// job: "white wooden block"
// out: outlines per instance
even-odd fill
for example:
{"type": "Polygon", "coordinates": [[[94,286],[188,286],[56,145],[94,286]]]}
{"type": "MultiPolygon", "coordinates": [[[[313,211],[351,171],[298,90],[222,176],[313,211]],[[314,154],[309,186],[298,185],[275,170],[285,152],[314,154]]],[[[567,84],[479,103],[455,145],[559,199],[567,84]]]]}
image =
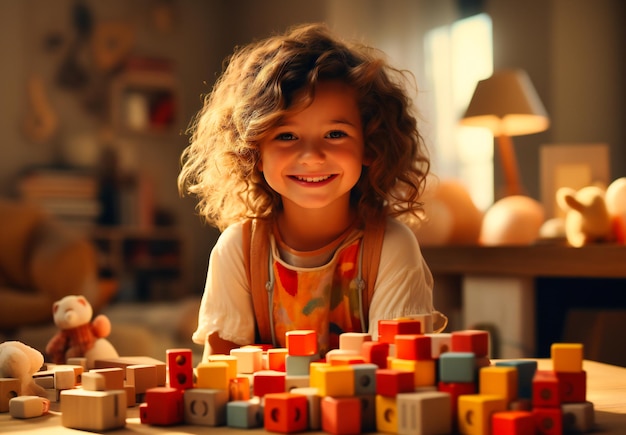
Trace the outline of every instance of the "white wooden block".
{"type": "Polygon", "coordinates": [[[55,380],[54,375],[55,374],[51,373],[45,376],[41,376],[33,377],[33,381],[38,385],[45,389],[54,389],[55,387],[55,380]]]}
{"type": "Polygon", "coordinates": [[[563,433],[585,433],[591,431],[595,424],[593,403],[589,402],[582,402],[580,403],[566,403],[561,405],[563,417],[563,433]]]}
{"type": "Polygon", "coordinates": [[[348,332],[340,334],[339,339],[339,349],[353,351],[360,355],[363,342],[372,340],[371,334],[364,333],[348,332]]]}
{"type": "Polygon", "coordinates": [[[434,359],[438,359],[442,353],[450,351],[451,349],[452,337],[451,339],[452,333],[428,333],[424,335],[431,337],[431,357],[434,359]]]}
{"type": "Polygon", "coordinates": [[[65,390],[74,388],[76,385],[76,376],[75,371],[72,367],[68,367],[62,368],[60,367],[54,370],[54,388],[57,390],[65,390]]]}
{"type": "Polygon", "coordinates": [[[124,427],[126,423],[126,413],[127,409],[126,394],[125,390],[92,391],[88,391],[79,389],[61,391],[61,404],[60,408],[61,412],[61,422],[63,426],[74,429],[93,431],[102,431],[124,427]]]}
{"type": "Polygon", "coordinates": [[[243,374],[251,374],[261,370],[263,366],[262,357],[263,352],[260,348],[252,347],[242,347],[240,348],[232,349],[229,353],[237,358],[237,372],[243,374]]]}
{"type": "Polygon", "coordinates": [[[422,435],[440,433],[451,433],[452,427],[451,395],[444,392],[422,392],[418,393],[399,393],[396,398],[398,417],[398,434],[403,435],[422,435]]]}
{"type": "Polygon", "coordinates": [[[84,390],[93,391],[106,391],[106,381],[105,377],[101,373],[93,372],[85,372],[82,376],[82,386],[84,390]]]}
{"type": "Polygon", "coordinates": [[[184,390],[184,421],[189,424],[215,427],[226,424],[226,406],[229,399],[229,394],[227,390],[193,388],[184,390]]]}
{"type": "Polygon", "coordinates": [[[75,357],[71,358],[68,358],[66,362],[69,365],[77,365],[83,367],[83,371],[87,371],[87,358],[83,357],[75,357]]]}
{"type": "Polygon", "coordinates": [[[285,355],[285,370],[287,375],[292,376],[308,376],[310,371],[310,363],[318,359],[319,359],[319,355],[311,356],[285,355]]]}
{"type": "Polygon", "coordinates": [[[310,377],[305,375],[296,376],[288,375],[285,378],[285,391],[289,392],[296,388],[304,388],[309,387],[309,381],[310,377]]]}
{"type": "Polygon", "coordinates": [[[18,396],[20,397],[15,397],[9,400],[9,413],[14,418],[24,419],[38,417],[48,412],[50,406],[50,402],[48,399],[36,396],[18,396]]]}
{"type": "Polygon", "coordinates": [[[358,351],[350,350],[337,349],[333,349],[327,352],[325,356],[326,362],[331,363],[334,356],[361,356],[361,351],[360,347],[358,351]]]}

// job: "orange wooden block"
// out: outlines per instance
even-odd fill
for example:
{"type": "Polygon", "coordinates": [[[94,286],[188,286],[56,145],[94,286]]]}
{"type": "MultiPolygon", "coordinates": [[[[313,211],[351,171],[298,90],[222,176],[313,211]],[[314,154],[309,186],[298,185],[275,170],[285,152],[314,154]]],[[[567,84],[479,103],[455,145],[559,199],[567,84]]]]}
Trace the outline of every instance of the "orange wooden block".
{"type": "Polygon", "coordinates": [[[247,377],[238,377],[229,380],[229,401],[246,401],[251,398],[250,383],[250,379],[247,377]]]}
{"type": "Polygon", "coordinates": [[[344,365],[348,365],[361,364],[365,363],[365,359],[359,355],[336,355],[331,358],[329,362],[330,362],[331,366],[344,365]]]}
{"type": "Polygon", "coordinates": [[[518,373],[517,368],[501,366],[490,366],[479,369],[479,394],[494,394],[503,397],[507,403],[510,403],[518,398],[518,373]]]}
{"type": "Polygon", "coordinates": [[[482,330],[463,330],[461,331],[453,331],[451,334],[451,351],[458,352],[473,352],[477,358],[489,356],[489,332],[482,330]]]}
{"type": "Polygon", "coordinates": [[[300,356],[310,356],[315,355],[318,351],[317,333],[313,330],[293,330],[286,333],[286,346],[289,355],[300,356]]]}
{"type": "Polygon", "coordinates": [[[334,435],[355,434],[361,433],[361,400],[357,397],[343,397],[337,398],[328,396],[321,399],[321,427],[323,431],[334,435]]]}
{"type": "Polygon", "coordinates": [[[207,362],[199,363],[196,369],[196,387],[206,389],[216,389],[229,390],[229,381],[230,381],[228,377],[229,367],[228,363],[221,361],[216,361],[214,362],[207,362]]]}
{"type": "Polygon", "coordinates": [[[364,358],[365,362],[375,364],[380,368],[387,368],[387,359],[389,356],[389,343],[385,343],[373,341],[367,341],[362,344],[361,350],[361,354],[364,358]]]}
{"type": "Polygon", "coordinates": [[[553,365],[553,370],[556,372],[581,372],[583,364],[583,344],[577,343],[553,343],[551,346],[551,357],[553,365]]]}
{"type": "Polygon", "coordinates": [[[405,319],[399,319],[395,320],[379,320],[378,325],[378,342],[394,344],[396,335],[403,334],[421,334],[422,332],[421,322],[419,320],[405,319]]]}
{"type": "Polygon", "coordinates": [[[461,395],[458,399],[458,414],[457,419],[459,432],[463,434],[491,434],[491,415],[496,412],[507,410],[506,400],[496,395],[486,395],[476,394],[474,395],[461,395]]]}
{"type": "Polygon", "coordinates": [[[428,360],[432,359],[431,352],[431,338],[425,335],[417,334],[404,334],[400,335],[396,335],[395,339],[396,353],[396,358],[410,360],[428,360]]]}
{"type": "Polygon", "coordinates": [[[268,361],[268,367],[270,370],[281,371],[286,371],[285,363],[285,359],[288,352],[287,348],[276,348],[272,349],[268,349],[267,353],[268,361]]]}
{"type": "Polygon", "coordinates": [[[121,368],[106,368],[102,369],[93,369],[89,372],[102,375],[105,379],[105,390],[119,390],[124,389],[125,370],[121,368]]]}
{"type": "Polygon", "coordinates": [[[533,435],[536,433],[535,428],[535,420],[532,413],[528,411],[500,411],[492,414],[492,420],[491,425],[492,429],[492,433],[500,435],[533,435]]]}
{"type": "Polygon", "coordinates": [[[265,396],[264,417],[264,427],[267,431],[283,433],[292,433],[304,431],[308,429],[308,416],[307,412],[309,404],[307,398],[303,395],[288,393],[273,393],[265,396]]]}
{"type": "Polygon", "coordinates": [[[310,376],[310,387],[318,388],[320,396],[329,396],[342,397],[354,395],[354,386],[355,372],[351,366],[343,365],[345,366],[321,366],[317,367],[315,376],[310,376]]]}

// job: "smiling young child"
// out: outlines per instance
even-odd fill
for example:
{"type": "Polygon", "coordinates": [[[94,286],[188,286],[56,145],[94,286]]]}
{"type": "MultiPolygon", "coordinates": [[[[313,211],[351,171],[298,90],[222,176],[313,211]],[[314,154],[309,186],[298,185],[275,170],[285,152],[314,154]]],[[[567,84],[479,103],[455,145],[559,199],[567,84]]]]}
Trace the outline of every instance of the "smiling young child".
{"type": "Polygon", "coordinates": [[[429,169],[429,160],[420,135],[405,84],[405,74],[387,64],[383,54],[372,48],[339,40],[322,24],[296,26],[283,34],[259,41],[236,50],[193,124],[191,142],[183,154],[179,190],[197,195],[200,215],[223,231],[212,251],[194,342],[205,345],[205,354],[228,353],[231,348],[271,340],[275,346],[285,346],[284,332],[295,329],[316,330],[321,353],[338,346],[338,335],[344,332],[368,332],[376,338],[378,320],[433,313],[432,278],[412,230],[394,218],[403,213],[418,213],[421,209],[420,198],[429,169]],[[254,280],[260,269],[263,278],[263,297],[256,297],[254,280]]]}

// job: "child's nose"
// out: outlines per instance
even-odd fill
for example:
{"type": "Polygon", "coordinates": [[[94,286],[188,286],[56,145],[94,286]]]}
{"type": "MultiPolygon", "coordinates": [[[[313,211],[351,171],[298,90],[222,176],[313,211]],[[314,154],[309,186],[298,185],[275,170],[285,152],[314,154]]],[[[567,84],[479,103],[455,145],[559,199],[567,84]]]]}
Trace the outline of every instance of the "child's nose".
{"type": "Polygon", "coordinates": [[[299,158],[300,162],[304,164],[319,164],[325,161],[324,145],[321,141],[315,140],[307,140],[303,142],[300,151],[299,158]]]}

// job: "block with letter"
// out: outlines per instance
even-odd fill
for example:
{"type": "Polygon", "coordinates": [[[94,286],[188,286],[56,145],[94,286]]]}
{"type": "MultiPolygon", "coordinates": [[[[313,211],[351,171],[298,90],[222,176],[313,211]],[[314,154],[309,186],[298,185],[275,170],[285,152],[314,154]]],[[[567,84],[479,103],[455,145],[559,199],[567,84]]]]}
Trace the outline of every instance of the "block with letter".
{"type": "Polygon", "coordinates": [[[60,396],[61,425],[73,429],[92,431],[104,431],[121,428],[126,425],[126,413],[127,409],[126,394],[125,390],[90,391],[78,389],[62,390],[60,396]]]}
{"type": "Polygon", "coordinates": [[[265,395],[264,416],[264,427],[267,431],[283,433],[293,433],[306,431],[308,427],[308,401],[306,397],[300,394],[284,393],[274,393],[265,395]]]}
{"type": "Polygon", "coordinates": [[[226,424],[226,408],[229,397],[228,391],[219,389],[212,389],[192,388],[184,390],[183,396],[184,406],[184,422],[189,424],[215,427],[226,424]]]}
{"type": "Polygon", "coordinates": [[[452,418],[451,395],[447,393],[434,391],[436,392],[406,393],[397,394],[396,400],[398,415],[398,434],[415,434],[419,435],[434,434],[447,434],[452,432],[452,418]]]}
{"type": "Polygon", "coordinates": [[[321,399],[321,427],[324,432],[336,435],[353,434],[361,433],[361,400],[357,397],[334,397],[326,396],[321,399]]]}
{"type": "Polygon", "coordinates": [[[168,377],[168,385],[171,387],[183,390],[193,387],[193,372],[192,351],[189,349],[168,349],[166,352],[167,369],[168,377]]]}
{"type": "Polygon", "coordinates": [[[475,394],[473,395],[461,395],[458,399],[458,410],[457,421],[459,432],[463,434],[472,435],[488,435],[492,433],[491,429],[492,413],[508,410],[506,402],[502,397],[495,395],[487,395],[475,394]]]}

